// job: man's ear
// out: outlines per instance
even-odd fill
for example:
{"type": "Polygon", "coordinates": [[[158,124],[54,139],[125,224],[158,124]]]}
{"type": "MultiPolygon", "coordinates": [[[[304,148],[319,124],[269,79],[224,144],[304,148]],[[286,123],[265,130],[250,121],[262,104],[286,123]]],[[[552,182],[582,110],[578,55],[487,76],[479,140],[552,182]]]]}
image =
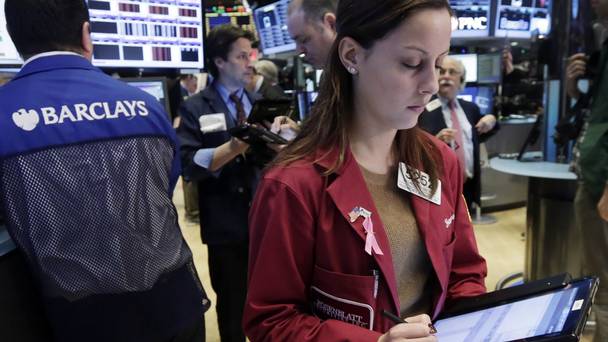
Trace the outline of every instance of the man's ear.
{"type": "Polygon", "coordinates": [[[83,52],[83,56],[89,60],[90,61],[92,60],[93,56],[93,45],[91,37],[91,33],[90,24],[89,22],[84,22],[82,26],[81,39],[81,47],[83,52]]]}
{"type": "Polygon", "coordinates": [[[331,29],[335,34],[336,30],[336,16],[334,13],[328,12],[326,13],[325,13],[323,17],[323,21],[325,25],[331,28],[331,29]]]}
{"type": "Polygon", "coordinates": [[[220,57],[215,57],[212,61],[215,65],[218,70],[222,70],[223,66],[225,63],[225,61],[220,57]]]}
{"type": "Polygon", "coordinates": [[[350,37],[345,37],[340,40],[338,47],[338,51],[339,57],[343,65],[348,72],[354,75],[358,73],[361,59],[363,56],[363,49],[359,43],[350,37]]]}

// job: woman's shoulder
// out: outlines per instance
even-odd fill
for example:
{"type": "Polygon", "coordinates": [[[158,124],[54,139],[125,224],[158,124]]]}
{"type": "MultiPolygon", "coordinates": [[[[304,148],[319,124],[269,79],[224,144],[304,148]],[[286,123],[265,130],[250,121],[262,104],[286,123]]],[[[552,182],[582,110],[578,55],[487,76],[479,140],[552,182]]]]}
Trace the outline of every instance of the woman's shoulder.
{"type": "Polygon", "coordinates": [[[300,190],[304,187],[310,188],[311,187],[321,186],[323,182],[323,177],[322,173],[316,164],[314,158],[304,158],[287,164],[279,165],[275,165],[265,171],[262,180],[264,182],[275,182],[280,183],[294,190],[300,190]]]}

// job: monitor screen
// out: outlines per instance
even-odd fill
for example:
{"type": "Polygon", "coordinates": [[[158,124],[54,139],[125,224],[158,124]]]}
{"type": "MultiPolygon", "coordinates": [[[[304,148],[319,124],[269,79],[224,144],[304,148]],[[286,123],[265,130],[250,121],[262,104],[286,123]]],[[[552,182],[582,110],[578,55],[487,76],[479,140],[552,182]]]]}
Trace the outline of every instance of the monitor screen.
{"type": "Polygon", "coordinates": [[[266,54],[272,54],[296,50],[296,44],[291,38],[287,29],[287,8],[290,0],[280,0],[273,3],[259,7],[254,10],[254,15],[262,50],[266,54]]]}
{"type": "Polygon", "coordinates": [[[562,291],[556,291],[522,300],[449,318],[436,322],[437,334],[439,341],[485,341],[492,342],[522,340],[536,336],[561,332],[566,325],[570,311],[575,311],[576,305],[582,305],[582,301],[578,301],[576,296],[579,289],[575,287],[566,289],[562,291]]]}
{"type": "Polygon", "coordinates": [[[5,0],[0,0],[0,65],[20,65],[24,62],[19,55],[8,33],[6,26],[6,20],[4,10],[4,6],[5,0]]]}
{"type": "Polygon", "coordinates": [[[551,6],[551,0],[499,0],[496,10],[496,17],[495,36],[500,37],[525,38],[530,38],[533,32],[537,32],[540,34],[545,35],[550,32],[551,20],[550,16],[551,6]]]}
{"type": "Polygon", "coordinates": [[[498,52],[497,53],[485,54],[479,54],[477,57],[477,83],[501,83],[502,73],[502,53],[498,52]]]}
{"type": "Polygon", "coordinates": [[[203,43],[203,9],[201,0],[150,0],[145,2],[129,0],[88,0],[91,20],[91,32],[94,48],[93,64],[99,67],[163,68],[200,69],[204,68],[203,43]]]}
{"type": "Polygon", "coordinates": [[[455,15],[452,19],[452,38],[489,37],[490,17],[490,12],[491,0],[450,0],[449,2],[453,10],[455,15]]]}
{"type": "Polygon", "coordinates": [[[466,101],[472,102],[476,104],[479,108],[482,115],[489,114],[494,114],[494,91],[493,87],[466,87],[457,97],[466,101]]]}
{"type": "Polygon", "coordinates": [[[464,64],[466,71],[466,77],[465,82],[476,82],[478,77],[477,72],[477,54],[463,54],[461,55],[449,55],[453,58],[459,60],[464,64]]]}
{"type": "Polygon", "coordinates": [[[158,78],[151,77],[149,78],[122,78],[121,80],[132,86],[144,91],[156,98],[169,116],[170,111],[166,79],[158,76],[158,78]]]}
{"type": "Polygon", "coordinates": [[[249,31],[255,34],[255,29],[251,14],[246,12],[211,13],[207,12],[205,15],[206,32],[208,32],[215,27],[220,25],[229,24],[235,25],[240,27],[245,30],[249,31]]]}

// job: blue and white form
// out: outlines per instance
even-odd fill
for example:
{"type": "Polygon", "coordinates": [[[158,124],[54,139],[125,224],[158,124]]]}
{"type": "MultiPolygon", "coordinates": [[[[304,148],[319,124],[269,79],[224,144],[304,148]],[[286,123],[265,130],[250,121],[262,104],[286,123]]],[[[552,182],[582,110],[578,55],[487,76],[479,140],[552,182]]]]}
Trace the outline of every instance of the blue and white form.
{"type": "Polygon", "coordinates": [[[0,89],[0,194],[8,229],[16,245],[25,252],[30,265],[42,283],[45,296],[73,301],[92,295],[124,293],[150,290],[164,274],[181,268],[191,261],[191,255],[177,224],[177,213],[171,201],[172,193],[180,171],[176,137],[166,115],[156,99],[146,93],[104,74],[79,55],[50,53],[29,61],[13,80],[0,89]]]}

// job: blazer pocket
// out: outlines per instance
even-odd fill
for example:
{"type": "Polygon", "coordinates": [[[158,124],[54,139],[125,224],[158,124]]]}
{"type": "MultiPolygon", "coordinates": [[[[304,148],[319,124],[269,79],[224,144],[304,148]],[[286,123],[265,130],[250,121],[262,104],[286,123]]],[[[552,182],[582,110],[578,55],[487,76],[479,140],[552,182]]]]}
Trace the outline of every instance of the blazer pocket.
{"type": "Polygon", "coordinates": [[[376,279],[373,275],[368,276],[356,275],[334,272],[325,269],[315,265],[309,300],[311,312],[316,316],[322,320],[333,319],[341,321],[368,329],[373,331],[373,323],[376,312],[376,305],[374,295],[375,287],[377,286],[376,279]]]}

